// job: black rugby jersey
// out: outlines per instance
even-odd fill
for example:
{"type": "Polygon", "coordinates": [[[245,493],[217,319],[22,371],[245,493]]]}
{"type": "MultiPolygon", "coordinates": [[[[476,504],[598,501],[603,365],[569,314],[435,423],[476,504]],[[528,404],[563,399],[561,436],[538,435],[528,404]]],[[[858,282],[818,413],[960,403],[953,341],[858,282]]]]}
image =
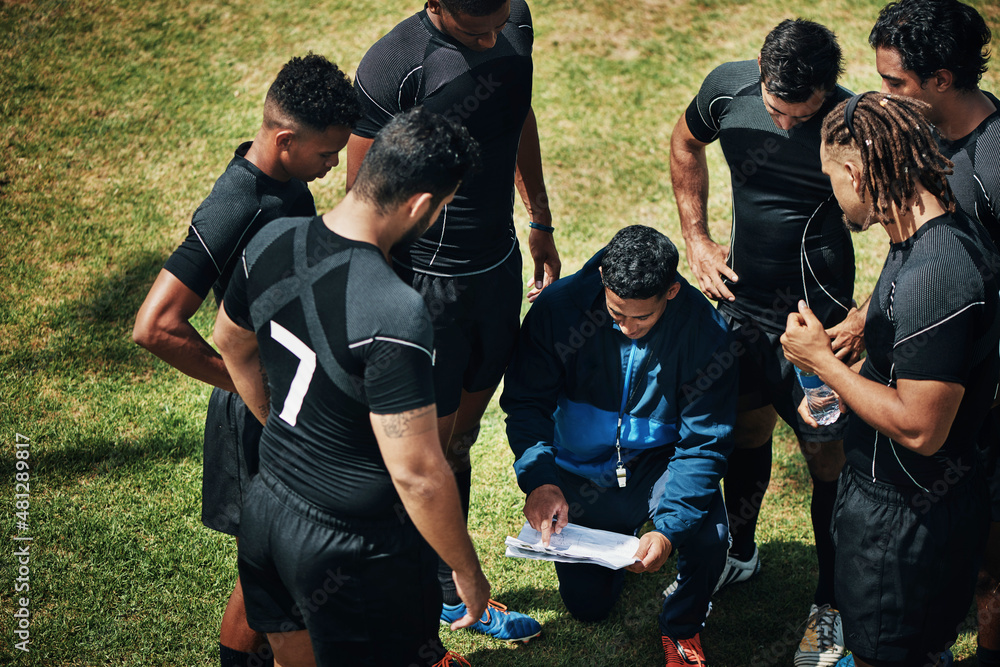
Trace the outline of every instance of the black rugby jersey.
{"type": "Polygon", "coordinates": [[[294,178],[284,182],[271,178],[244,157],[253,142],[245,142],[238,147],[224,174],[216,181],[212,191],[194,213],[187,237],[168,259],[164,267],[186,286],[204,299],[212,288],[217,304],[221,301],[240,255],[250,238],[267,223],[279,217],[316,215],[315,204],[306,184],[294,178]]]}
{"type": "Polygon", "coordinates": [[[344,239],[328,229],[320,217],[279,219],[259,232],[245,249],[243,265],[235,271],[223,305],[232,321],[256,332],[271,394],[271,410],[261,439],[259,464],[296,493],[323,510],[341,517],[384,519],[393,517],[399,499],[384,463],[370,421],[370,414],[396,414],[433,404],[432,355],[433,331],[423,299],[396,276],[379,249],[370,244],[344,239]]]}
{"type": "Polygon", "coordinates": [[[423,237],[394,255],[398,262],[419,272],[451,276],[482,272],[499,264],[516,249],[517,241],[513,225],[514,178],[520,134],[531,105],[533,32],[530,11],[523,0],[511,0],[511,16],[493,48],[480,52],[470,50],[437,29],[424,10],[404,21],[371,47],[360,63],[354,79],[363,114],[353,133],[371,139],[395,115],[419,105],[465,125],[479,143],[482,154],[482,170],[462,184],[455,197],[423,237]]]}
{"type": "Polygon", "coordinates": [[[959,206],[969,215],[979,220],[990,234],[995,245],[1000,249],[1000,101],[990,93],[984,91],[997,110],[989,116],[970,134],[953,142],[941,139],[939,143],[942,153],[954,163],[954,173],[948,178],[959,206]]]}
{"type": "Polygon", "coordinates": [[[839,85],[815,116],[787,131],[775,126],[762,99],[760,71],[755,60],[723,64],[708,75],[686,112],[686,122],[695,139],[708,144],[718,139],[731,172],[733,215],[728,264],[739,275],[739,281],[725,283],[736,298],[735,302],[720,302],[719,308],[733,312],[737,317],[751,317],[764,328],[777,334],[784,331],[788,312],[796,310],[798,300],[805,299],[826,327],[841,321],[852,304],[854,280],[854,257],[852,243],[827,176],[821,172],[820,132],[824,116],[851,93],[839,85]]]}
{"type": "Polygon", "coordinates": [[[896,386],[898,379],[946,381],[961,384],[966,390],[945,443],[938,452],[928,457],[904,448],[860,419],[851,419],[845,441],[846,462],[861,474],[876,481],[930,491],[939,480],[951,478],[960,470],[967,473],[975,467],[976,434],[996,393],[999,372],[998,345],[1000,338],[999,282],[1000,256],[982,226],[962,212],[929,220],[910,239],[892,245],[871,298],[865,328],[867,355],[860,375],[887,386],[896,386]]]}

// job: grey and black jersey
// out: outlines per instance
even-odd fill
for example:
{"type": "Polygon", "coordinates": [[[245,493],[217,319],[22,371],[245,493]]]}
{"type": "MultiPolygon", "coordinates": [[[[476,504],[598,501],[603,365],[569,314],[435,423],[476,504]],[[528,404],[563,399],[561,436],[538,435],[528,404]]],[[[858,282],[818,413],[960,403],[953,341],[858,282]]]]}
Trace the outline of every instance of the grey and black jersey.
{"type": "Polygon", "coordinates": [[[399,500],[381,455],[369,414],[397,414],[434,404],[432,372],[433,329],[423,299],[396,276],[379,249],[371,244],[344,239],[328,229],[320,217],[280,219],[259,232],[246,248],[242,265],[233,275],[223,306],[231,320],[255,332],[270,391],[271,411],[261,439],[260,466],[308,502],[336,516],[375,519],[391,518],[399,500]]]}
{"type": "Polygon", "coordinates": [[[997,110],[983,120],[971,134],[953,142],[939,140],[942,153],[954,162],[954,172],[948,179],[959,205],[970,216],[977,219],[987,229],[996,245],[1000,249],[1000,101],[990,93],[983,91],[997,110]]]}
{"type": "Polygon", "coordinates": [[[929,490],[950,471],[969,471],[975,464],[976,435],[996,392],[1000,367],[997,348],[1000,341],[1000,272],[1000,256],[982,226],[960,211],[928,221],[907,240],[892,245],[871,297],[865,328],[865,338],[868,355],[860,371],[863,377],[894,388],[899,380],[931,380],[961,384],[966,390],[946,441],[937,453],[926,457],[901,446],[860,419],[851,419],[845,442],[846,461],[859,473],[878,482],[929,490]]]}
{"type": "Polygon", "coordinates": [[[216,182],[210,194],[195,211],[187,237],[168,259],[164,268],[203,299],[212,288],[218,305],[222,299],[235,266],[248,241],[267,223],[279,217],[316,215],[315,204],[306,184],[294,178],[284,182],[271,178],[245,158],[252,142],[246,142],[238,147],[226,170],[216,182]]]}
{"type": "Polygon", "coordinates": [[[726,284],[737,300],[720,303],[720,309],[732,311],[737,318],[752,318],[764,328],[777,334],[784,331],[787,313],[796,309],[797,300],[804,299],[827,327],[843,319],[852,304],[854,281],[854,258],[852,242],[842,222],[842,214],[827,176],[821,172],[820,132],[824,116],[851,93],[839,85],[814,117],[786,131],[775,126],[762,99],[760,72],[755,60],[725,63],[709,74],[686,112],[686,122],[693,136],[704,144],[719,140],[731,173],[733,216],[728,263],[740,279],[726,284]]]}
{"type": "Polygon", "coordinates": [[[520,134],[531,105],[533,32],[530,11],[523,0],[511,0],[511,15],[493,48],[481,52],[470,50],[437,29],[428,17],[426,9],[400,23],[369,50],[358,66],[355,83],[364,116],[353,131],[359,136],[372,139],[393,116],[419,105],[465,125],[481,147],[483,169],[465,181],[432,227],[420,239],[395,255],[398,262],[419,272],[447,276],[458,276],[484,272],[502,263],[516,249],[517,241],[513,225],[514,179],[520,134]]]}

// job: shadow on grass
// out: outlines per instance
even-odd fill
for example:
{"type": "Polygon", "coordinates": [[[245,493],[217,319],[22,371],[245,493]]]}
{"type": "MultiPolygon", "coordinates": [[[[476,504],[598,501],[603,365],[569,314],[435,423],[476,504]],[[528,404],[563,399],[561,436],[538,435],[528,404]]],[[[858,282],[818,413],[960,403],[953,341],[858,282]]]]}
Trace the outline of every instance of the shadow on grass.
{"type": "Polygon", "coordinates": [[[8,367],[22,373],[42,372],[62,376],[81,373],[103,373],[120,375],[124,372],[144,370],[149,367],[149,355],[131,341],[131,333],[136,313],[165,259],[160,252],[142,251],[133,254],[104,274],[91,272],[85,284],[78,289],[80,298],[57,301],[56,305],[17,319],[19,326],[18,339],[22,342],[7,356],[8,367]],[[46,339],[36,339],[38,331],[52,330],[46,339]]]}
{"type": "MultiPolygon", "coordinates": [[[[105,481],[126,483],[134,479],[148,479],[148,472],[165,464],[175,464],[201,456],[203,441],[201,433],[192,433],[187,419],[169,416],[153,425],[153,430],[134,440],[117,441],[99,437],[82,437],[77,441],[56,447],[32,448],[30,458],[33,475],[44,480],[45,486],[53,487],[74,485],[88,480],[98,482],[105,481]]],[[[0,470],[15,470],[13,453],[0,457],[0,470]]]]}

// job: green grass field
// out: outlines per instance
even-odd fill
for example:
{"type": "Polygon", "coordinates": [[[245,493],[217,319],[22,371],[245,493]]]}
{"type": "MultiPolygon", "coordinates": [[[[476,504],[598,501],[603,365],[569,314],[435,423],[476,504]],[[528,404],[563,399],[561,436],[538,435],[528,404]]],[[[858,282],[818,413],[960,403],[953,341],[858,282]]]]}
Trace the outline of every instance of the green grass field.
{"type": "MultiPolygon", "coordinates": [[[[214,665],[219,619],[235,573],[235,542],[200,526],[201,436],[209,389],[154,359],[129,340],[133,319],[145,292],[239,142],[254,137],[265,89],[285,60],[313,50],[352,72],[369,45],[417,8],[421,2],[267,0],[190,3],[173,0],[0,0],[0,423],[4,553],[0,560],[0,665],[214,665]],[[30,451],[28,529],[16,528],[15,451],[30,451]],[[14,649],[14,610],[22,596],[30,598],[30,654],[14,649]],[[27,592],[15,592],[17,535],[32,537],[27,592]]],[[[535,106],[564,272],[572,272],[621,226],[645,222],[682,241],[668,175],[668,140],[674,123],[709,70],[722,61],[753,58],[770,27],[796,14],[822,22],[838,32],[847,60],[846,85],[858,91],[880,86],[866,37],[881,4],[880,0],[819,0],[791,5],[773,0],[535,1],[535,106]]],[[[655,619],[662,589],[673,573],[629,577],[622,600],[608,622],[592,626],[577,623],[563,610],[551,565],[504,558],[502,541],[520,528],[522,497],[516,485],[497,407],[489,410],[475,458],[472,530],[498,599],[544,623],[543,637],[519,647],[464,633],[444,633],[447,644],[480,665],[655,665],[663,662],[655,619]]],[[[702,641],[716,666],[789,665],[811,598],[816,569],[808,511],[809,477],[785,429],[777,440],[774,475],[758,533],[763,562],[761,577],[720,593],[702,641]]],[[[878,229],[856,239],[860,297],[869,294],[887,241],[878,229]]],[[[728,178],[718,149],[713,146],[711,212],[716,239],[728,237],[728,178]]],[[[320,211],[333,207],[343,190],[342,166],[313,188],[320,211]]],[[[992,26],[1000,27],[1000,7],[976,1],[992,26]]],[[[201,332],[209,334],[215,313],[207,306],[196,317],[201,332]]],[[[971,656],[975,636],[964,633],[957,653],[971,656]]],[[[990,71],[983,87],[1000,91],[1000,75],[990,71]]]]}

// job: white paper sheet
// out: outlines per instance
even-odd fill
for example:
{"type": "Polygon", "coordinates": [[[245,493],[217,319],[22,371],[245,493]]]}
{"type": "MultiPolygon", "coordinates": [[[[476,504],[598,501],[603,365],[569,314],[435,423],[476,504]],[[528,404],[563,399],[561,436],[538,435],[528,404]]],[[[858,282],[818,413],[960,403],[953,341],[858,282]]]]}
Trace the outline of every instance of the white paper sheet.
{"type": "Polygon", "coordinates": [[[534,530],[526,521],[517,538],[508,536],[505,541],[507,547],[505,556],[512,557],[574,563],[583,563],[596,564],[612,569],[620,569],[640,560],[634,557],[640,540],[633,536],[588,528],[570,523],[562,529],[561,534],[552,534],[548,548],[541,545],[541,532],[534,530]]]}

